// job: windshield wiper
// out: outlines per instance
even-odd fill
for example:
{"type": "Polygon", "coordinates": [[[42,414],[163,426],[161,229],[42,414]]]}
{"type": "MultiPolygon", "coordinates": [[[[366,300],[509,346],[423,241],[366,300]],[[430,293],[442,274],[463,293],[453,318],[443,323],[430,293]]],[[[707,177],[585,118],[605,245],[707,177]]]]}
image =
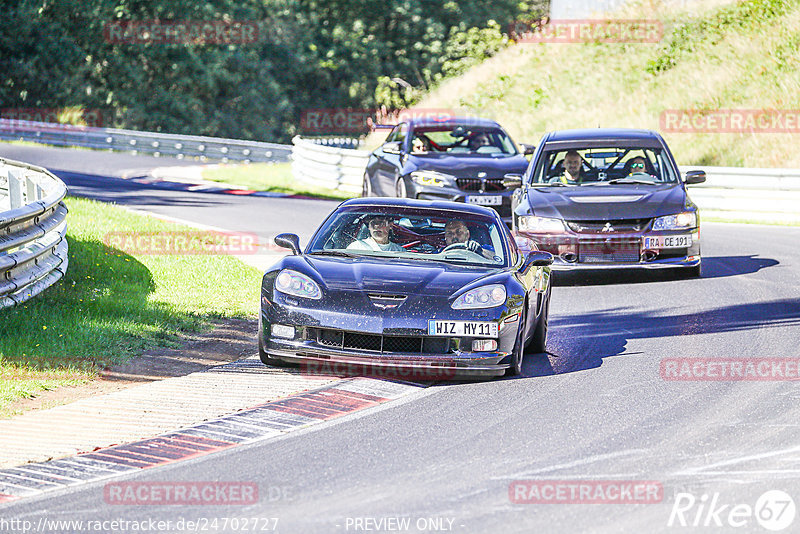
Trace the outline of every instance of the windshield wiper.
{"type": "Polygon", "coordinates": [[[342,251],[338,250],[321,250],[319,251],[315,251],[308,254],[311,255],[319,255],[332,256],[351,257],[356,257],[356,255],[342,251]]]}
{"type": "Polygon", "coordinates": [[[610,180],[604,183],[615,184],[625,183],[636,184],[651,185],[655,185],[655,182],[651,181],[641,180],[630,178],[620,178],[616,179],[610,180]]]}

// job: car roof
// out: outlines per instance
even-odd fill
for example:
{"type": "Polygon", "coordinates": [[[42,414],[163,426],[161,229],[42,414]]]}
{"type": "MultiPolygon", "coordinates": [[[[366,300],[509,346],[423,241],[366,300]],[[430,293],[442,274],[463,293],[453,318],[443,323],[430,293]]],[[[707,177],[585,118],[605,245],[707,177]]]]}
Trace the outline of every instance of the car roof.
{"type": "Polygon", "coordinates": [[[661,136],[657,133],[650,130],[626,128],[598,128],[594,129],[582,129],[562,130],[550,132],[544,136],[542,143],[549,149],[585,147],[602,147],[612,143],[619,146],[629,146],[661,148],[666,146],[661,136]]]}
{"type": "Polygon", "coordinates": [[[412,118],[406,121],[410,128],[426,127],[433,126],[455,126],[459,125],[475,127],[497,128],[501,128],[500,124],[493,120],[474,117],[458,117],[446,116],[441,118],[431,117],[412,118]]]}
{"type": "Polygon", "coordinates": [[[498,219],[499,217],[496,211],[490,208],[458,202],[448,201],[434,201],[405,198],[377,197],[370,197],[368,198],[355,198],[347,200],[340,205],[339,208],[343,207],[362,206],[388,207],[395,206],[400,207],[419,208],[448,211],[456,211],[473,214],[487,216],[494,219],[498,219]]]}

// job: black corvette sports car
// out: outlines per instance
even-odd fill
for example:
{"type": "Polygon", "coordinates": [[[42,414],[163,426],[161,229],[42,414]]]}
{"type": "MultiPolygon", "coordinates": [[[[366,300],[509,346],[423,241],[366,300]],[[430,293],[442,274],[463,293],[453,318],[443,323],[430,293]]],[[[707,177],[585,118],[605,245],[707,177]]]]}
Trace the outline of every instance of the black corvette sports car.
{"type": "MultiPolygon", "coordinates": [[[[448,117],[444,119],[429,118],[410,120],[397,125],[388,136],[384,144],[372,153],[366,168],[362,192],[362,197],[391,196],[431,200],[448,200],[492,207],[498,211],[507,223],[511,223],[511,196],[514,190],[506,188],[503,180],[508,175],[521,175],[528,166],[528,160],[498,123],[486,119],[448,117]]],[[[525,154],[533,152],[533,146],[522,145],[525,154]]]]}
{"type": "Polygon", "coordinates": [[[340,362],[413,371],[406,376],[426,377],[491,376],[520,373],[525,346],[538,353],[545,350],[550,293],[550,253],[535,250],[522,257],[509,230],[493,209],[450,202],[435,202],[406,199],[355,199],[344,202],[324,221],[302,253],[296,234],[280,234],[274,242],[293,251],[265,273],[262,283],[258,350],[265,364],[340,362]]]}
{"type": "Polygon", "coordinates": [[[699,276],[701,264],[698,208],[687,195],[686,185],[705,182],[704,171],[690,171],[682,179],[674,159],[662,137],[653,131],[626,129],[593,129],[552,132],[544,136],[514,196],[513,228],[518,235],[531,239],[542,250],[549,251],[556,257],[553,268],[678,268],[685,274],[699,276]]]}

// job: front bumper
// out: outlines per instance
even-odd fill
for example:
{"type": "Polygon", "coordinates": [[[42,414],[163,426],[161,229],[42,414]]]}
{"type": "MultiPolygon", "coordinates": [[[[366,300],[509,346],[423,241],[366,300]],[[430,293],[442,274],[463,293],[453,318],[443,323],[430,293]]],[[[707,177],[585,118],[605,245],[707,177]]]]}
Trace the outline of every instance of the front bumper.
{"type": "MultiPolygon", "coordinates": [[[[302,364],[301,372],[312,374],[367,374],[413,380],[445,380],[464,377],[490,377],[503,375],[511,362],[511,356],[521,322],[519,318],[520,309],[496,308],[477,317],[475,310],[453,310],[446,318],[416,302],[409,303],[411,312],[375,312],[354,302],[346,312],[306,307],[300,302],[277,295],[273,301],[262,295],[261,326],[259,332],[264,350],[271,358],[302,364]],[[477,339],[491,339],[480,337],[447,337],[426,335],[428,318],[495,322],[499,324],[496,350],[488,352],[472,352],[472,342],[477,339]],[[272,335],[272,324],[294,326],[294,337],[285,338],[272,335]],[[388,369],[396,370],[390,374],[379,372],[388,369]],[[505,322],[516,315],[516,320],[505,322]]],[[[354,294],[350,302],[358,300],[354,294]]]]}
{"type": "Polygon", "coordinates": [[[539,249],[554,254],[553,270],[589,269],[593,270],[614,269],[653,269],[690,268],[699,266],[701,262],[699,229],[695,228],[686,230],[654,231],[634,232],[621,234],[588,233],[538,234],[518,231],[518,236],[532,240],[539,249]],[[680,248],[648,249],[644,247],[644,237],[688,235],[692,236],[692,246],[680,248]]]}
{"type": "Polygon", "coordinates": [[[328,374],[332,373],[355,374],[412,380],[435,381],[472,377],[491,377],[503,375],[510,363],[499,363],[509,355],[502,353],[491,353],[447,354],[427,355],[422,358],[412,354],[397,353],[389,355],[384,354],[378,355],[349,350],[337,350],[315,346],[305,342],[285,343],[269,339],[266,351],[271,357],[302,365],[307,374],[328,374]]]}
{"type": "Polygon", "coordinates": [[[500,190],[467,190],[452,186],[439,187],[437,186],[426,186],[420,185],[409,179],[407,188],[410,197],[423,200],[430,200],[464,202],[468,202],[468,197],[500,197],[502,202],[498,205],[480,204],[495,209],[499,214],[503,221],[510,224],[512,219],[512,202],[513,190],[504,189],[500,190]]]}

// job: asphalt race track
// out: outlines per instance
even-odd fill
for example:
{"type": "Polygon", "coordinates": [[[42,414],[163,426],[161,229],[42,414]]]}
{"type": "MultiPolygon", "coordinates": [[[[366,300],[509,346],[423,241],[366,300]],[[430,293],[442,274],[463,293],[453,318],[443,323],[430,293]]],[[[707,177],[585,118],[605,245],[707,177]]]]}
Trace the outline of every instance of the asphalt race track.
{"type": "MultiPolygon", "coordinates": [[[[558,276],[552,298],[548,354],[527,354],[522,377],[484,382],[435,385],[388,404],[271,440],[145,471],[120,480],[152,481],[217,480],[258,483],[261,497],[256,504],[241,506],[117,506],[104,503],[102,482],[43,495],[0,507],[0,516],[29,520],[173,520],[217,519],[218,531],[237,532],[230,518],[277,518],[278,533],[395,532],[767,532],[752,512],[761,495],[772,489],[800,497],[800,391],[795,381],[665,380],[660,372],[662,360],[681,358],[793,358],[796,378],[800,334],[800,228],[706,223],[702,228],[703,278],[685,280],[662,275],[611,274],[558,276]],[[664,489],[660,502],[648,504],[512,503],[509,486],[518,480],[656,482],[664,489]],[[672,508],[679,493],[693,495],[697,503],[676,516],[672,508]],[[729,518],[735,505],[747,505],[753,514],[729,518]],[[410,519],[403,530],[392,518],[410,519]],[[715,499],[716,515],[706,513],[715,499]],[[743,527],[733,527],[728,521],[743,521],[743,527]]],[[[161,191],[118,180],[65,174],[73,192],[205,224],[269,236],[289,229],[306,236],[336,203],[161,191]]],[[[785,532],[800,530],[800,517],[785,532]]]]}

